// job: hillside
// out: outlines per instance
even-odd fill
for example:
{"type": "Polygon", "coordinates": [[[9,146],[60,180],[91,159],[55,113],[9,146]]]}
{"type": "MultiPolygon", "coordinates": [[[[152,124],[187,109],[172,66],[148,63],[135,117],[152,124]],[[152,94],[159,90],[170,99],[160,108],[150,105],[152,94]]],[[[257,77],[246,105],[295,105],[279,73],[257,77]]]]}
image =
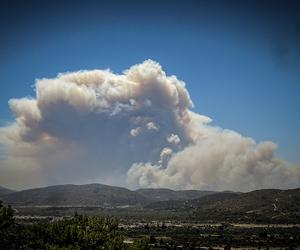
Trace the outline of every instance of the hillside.
{"type": "Polygon", "coordinates": [[[162,188],[156,189],[151,188],[147,189],[139,189],[135,191],[144,196],[149,200],[154,201],[152,202],[166,201],[173,200],[171,201],[178,200],[189,200],[198,198],[215,193],[217,193],[213,191],[209,191],[191,190],[182,190],[176,191],[169,189],[162,188]]]}
{"type": "Polygon", "coordinates": [[[7,203],[14,205],[24,205],[28,206],[33,205],[43,205],[54,206],[63,205],[70,206],[74,205],[91,206],[105,206],[140,205],[148,204],[156,201],[175,200],[188,200],[210,194],[215,192],[208,191],[188,190],[180,191],[176,191],[168,189],[141,189],[134,191],[124,188],[117,187],[100,184],[74,185],[70,184],[66,185],[50,186],[48,187],[31,189],[3,195],[2,199],[7,203]]]}
{"type": "Polygon", "coordinates": [[[270,189],[258,190],[242,194],[225,197],[222,199],[218,199],[219,194],[209,196],[201,198],[193,202],[193,212],[196,217],[201,220],[205,219],[208,220],[223,220],[241,222],[288,223],[300,223],[300,188],[297,189],[285,190],[270,189]]]}
{"type": "Polygon", "coordinates": [[[14,192],[16,192],[16,191],[9,189],[8,189],[4,187],[0,186],[0,198],[3,196],[10,194],[14,192]]]}
{"type": "Polygon", "coordinates": [[[74,185],[68,184],[70,185],[60,185],[26,190],[13,193],[2,197],[5,202],[14,205],[53,205],[70,205],[96,206],[109,205],[113,206],[142,204],[147,201],[145,197],[133,191],[127,190],[129,189],[100,184],[74,185]]]}
{"type": "Polygon", "coordinates": [[[222,192],[204,196],[196,199],[188,200],[171,200],[159,201],[148,204],[145,207],[146,209],[155,210],[156,213],[160,211],[169,211],[178,214],[188,214],[189,219],[205,222],[218,222],[222,221],[242,223],[244,222],[251,223],[300,223],[300,188],[298,189],[284,190],[270,189],[258,190],[246,193],[222,192]]]}
{"type": "Polygon", "coordinates": [[[205,196],[200,197],[196,199],[186,200],[163,200],[151,203],[145,206],[145,207],[149,209],[160,210],[175,210],[179,211],[183,209],[185,210],[196,209],[197,209],[202,206],[206,207],[212,204],[217,204],[222,202],[227,199],[229,199],[235,197],[239,195],[238,193],[229,192],[225,192],[215,193],[211,192],[213,193],[205,196]]]}
{"type": "Polygon", "coordinates": [[[75,206],[90,207],[97,206],[111,208],[115,208],[119,206],[129,206],[125,212],[127,216],[139,213],[143,217],[145,214],[150,215],[161,215],[174,216],[177,218],[184,218],[191,220],[206,222],[219,222],[224,221],[242,223],[300,223],[300,188],[288,190],[268,189],[258,190],[246,193],[223,192],[201,191],[194,190],[176,191],[168,189],[139,189],[134,191],[124,188],[99,184],[77,185],[72,185],[62,185],[46,187],[6,193],[0,198],[6,203],[15,206],[75,206]]]}

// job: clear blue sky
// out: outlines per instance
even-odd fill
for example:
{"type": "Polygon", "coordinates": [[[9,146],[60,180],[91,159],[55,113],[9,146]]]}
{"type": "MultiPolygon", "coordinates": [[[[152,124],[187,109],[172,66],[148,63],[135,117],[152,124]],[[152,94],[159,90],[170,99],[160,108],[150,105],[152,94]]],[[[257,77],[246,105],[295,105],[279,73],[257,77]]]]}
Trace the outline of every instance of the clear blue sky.
{"type": "Polygon", "coordinates": [[[294,162],[300,162],[300,4],[295,1],[152,1],[19,1],[0,1],[0,74],[1,78],[0,91],[0,124],[4,125],[12,119],[7,103],[10,98],[34,96],[33,86],[35,78],[54,77],[58,72],[73,71],[83,69],[108,68],[118,73],[134,64],[150,59],[158,61],[169,74],[174,74],[185,81],[194,102],[196,111],[212,118],[214,124],[221,127],[235,130],[258,141],[271,140],[279,144],[278,155],[294,162]]]}

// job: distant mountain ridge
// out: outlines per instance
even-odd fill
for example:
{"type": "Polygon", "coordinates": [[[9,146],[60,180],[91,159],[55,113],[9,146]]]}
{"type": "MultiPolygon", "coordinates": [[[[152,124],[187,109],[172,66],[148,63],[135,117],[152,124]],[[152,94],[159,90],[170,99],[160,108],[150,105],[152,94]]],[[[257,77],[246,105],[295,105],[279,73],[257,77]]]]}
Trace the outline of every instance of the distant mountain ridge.
{"type": "Polygon", "coordinates": [[[43,205],[56,206],[63,205],[102,206],[106,205],[111,206],[134,205],[143,205],[162,200],[186,200],[198,198],[215,192],[210,191],[187,190],[181,191],[176,191],[168,189],[139,189],[134,191],[124,188],[100,184],[94,184],[78,185],[68,184],[66,185],[60,185],[30,189],[4,195],[2,196],[3,201],[12,205],[22,205],[27,206],[43,205]]]}
{"type": "Polygon", "coordinates": [[[3,201],[12,205],[47,205],[51,206],[66,205],[75,205],[98,206],[107,204],[116,206],[121,205],[131,205],[142,204],[146,202],[145,197],[133,191],[124,188],[98,184],[76,185],[71,184],[60,185],[24,190],[3,196],[3,201]]]}
{"type": "Polygon", "coordinates": [[[184,215],[188,215],[188,219],[198,221],[215,222],[226,221],[230,222],[273,223],[300,223],[300,188],[287,190],[271,189],[267,189],[257,190],[245,193],[238,193],[227,191],[222,192],[191,190],[186,190],[176,191],[169,189],[140,189],[133,191],[125,188],[98,184],[76,185],[69,184],[67,185],[61,185],[30,189],[21,191],[14,191],[3,188],[4,194],[0,195],[0,199],[6,203],[17,207],[23,206],[27,207],[36,206],[71,206],[77,206],[88,207],[96,206],[108,208],[128,207],[134,207],[140,210],[144,210],[154,214],[161,212],[167,214],[171,213],[179,216],[184,215]]]}

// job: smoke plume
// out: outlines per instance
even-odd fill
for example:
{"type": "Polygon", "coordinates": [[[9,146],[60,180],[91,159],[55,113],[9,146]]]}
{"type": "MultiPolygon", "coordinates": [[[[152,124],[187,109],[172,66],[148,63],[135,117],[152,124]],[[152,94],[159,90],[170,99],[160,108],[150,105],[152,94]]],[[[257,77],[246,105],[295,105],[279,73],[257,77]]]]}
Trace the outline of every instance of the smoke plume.
{"type": "Polygon", "coordinates": [[[16,118],[10,125],[0,128],[0,172],[0,184],[18,188],[63,183],[76,183],[99,182],[117,185],[126,185],[132,188],[143,187],[168,187],[176,189],[205,189],[222,190],[227,189],[244,191],[259,188],[290,188],[300,186],[300,167],[274,157],[276,146],[273,142],[256,143],[253,139],[241,135],[231,130],[226,130],[210,125],[211,119],[192,111],[193,104],[184,82],[179,80],[174,76],[167,76],[158,63],[147,60],[141,64],[135,65],[121,74],[115,74],[108,70],[94,70],[60,74],[54,79],[38,79],[35,84],[36,98],[11,99],[8,105],[16,118]]]}

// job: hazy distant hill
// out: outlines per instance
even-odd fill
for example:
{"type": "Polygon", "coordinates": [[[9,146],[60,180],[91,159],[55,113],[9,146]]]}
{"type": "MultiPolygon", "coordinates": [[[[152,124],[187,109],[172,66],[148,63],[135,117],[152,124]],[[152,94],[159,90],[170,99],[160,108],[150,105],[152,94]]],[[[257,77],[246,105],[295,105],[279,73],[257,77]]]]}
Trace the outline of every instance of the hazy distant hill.
{"type": "Polygon", "coordinates": [[[74,185],[69,184],[67,185],[60,185],[26,190],[13,193],[2,197],[5,202],[14,205],[82,205],[86,206],[105,205],[110,205],[114,206],[123,205],[131,205],[142,204],[147,202],[146,198],[138,193],[124,188],[117,187],[100,184],[74,185]]]}
{"type": "Polygon", "coordinates": [[[4,196],[8,194],[10,194],[16,191],[9,189],[8,189],[4,187],[0,186],[0,199],[3,195],[4,196]]]}
{"type": "Polygon", "coordinates": [[[81,205],[85,206],[106,205],[116,206],[127,205],[145,205],[156,201],[171,200],[188,200],[201,197],[205,195],[211,194],[215,192],[209,191],[188,190],[182,191],[176,191],[168,189],[141,189],[134,191],[124,188],[117,187],[100,184],[74,185],[68,184],[70,185],[62,185],[31,189],[17,192],[5,195],[2,198],[5,202],[14,205],[50,205],[81,205]]]}
{"type": "Polygon", "coordinates": [[[173,200],[171,201],[178,200],[189,200],[202,197],[210,194],[217,193],[213,191],[188,190],[184,190],[176,191],[169,189],[159,188],[161,189],[154,189],[151,188],[147,189],[139,189],[135,191],[139,193],[146,197],[150,200],[154,202],[159,201],[164,201],[173,200]]]}

